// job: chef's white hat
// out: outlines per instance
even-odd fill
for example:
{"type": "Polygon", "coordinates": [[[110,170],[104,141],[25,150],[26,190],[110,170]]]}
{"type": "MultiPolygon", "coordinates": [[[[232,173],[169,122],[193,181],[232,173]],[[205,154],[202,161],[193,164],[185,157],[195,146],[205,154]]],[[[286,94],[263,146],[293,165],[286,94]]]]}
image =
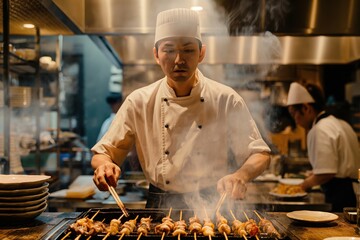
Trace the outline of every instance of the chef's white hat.
{"type": "Polygon", "coordinates": [[[192,10],[184,8],[176,8],[174,9],[166,10],[159,13],[157,17],[155,36],[155,44],[160,40],[170,37],[192,37],[197,39],[201,42],[201,35],[200,30],[199,17],[198,13],[192,10]]]}
{"type": "Polygon", "coordinates": [[[305,87],[300,84],[296,82],[292,82],[294,83],[291,83],[288,95],[287,104],[288,106],[291,105],[307,103],[312,103],[316,101],[314,99],[306,89],[305,87]]]}

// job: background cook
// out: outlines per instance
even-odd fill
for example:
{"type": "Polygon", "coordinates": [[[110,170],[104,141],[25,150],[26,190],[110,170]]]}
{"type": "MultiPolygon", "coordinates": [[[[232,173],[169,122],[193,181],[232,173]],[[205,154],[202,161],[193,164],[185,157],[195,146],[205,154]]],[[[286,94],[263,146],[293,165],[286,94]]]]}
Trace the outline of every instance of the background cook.
{"type": "Polygon", "coordinates": [[[301,186],[304,190],[308,190],[319,184],[325,195],[325,201],[332,204],[332,211],[337,212],[342,212],[344,207],[356,207],[356,198],[353,187],[353,182],[357,181],[358,171],[360,167],[360,152],[358,140],[356,134],[352,128],[348,123],[329,114],[325,110],[325,102],[323,94],[320,88],[312,84],[308,84],[305,86],[295,82],[290,85],[287,104],[290,113],[297,124],[305,128],[307,132],[307,141],[308,155],[312,168],[312,175],[305,179],[301,186]]]}
{"type": "Polygon", "coordinates": [[[106,134],[92,149],[93,153],[92,165],[95,170],[94,181],[100,190],[107,190],[107,183],[115,187],[121,171],[119,167],[135,143],[140,164],[146,178],[150,183],[149,195],[146,207],[188,207],[186,198],[193,194],[214,195],[214,191],[227,192],[230,198],[243,198],[246,191],[246,183],[258,176],[268,167],[270,149],[262,139],[243,99],[232,89],[206,77],[196,68],[204,58],[206,49],[201,40],[198,12],[187,9],[171,9],[158,14],[156,26],[154,56],[164,73],[165,77],[148,86],[135,90],[126,98],[106,134]]]}

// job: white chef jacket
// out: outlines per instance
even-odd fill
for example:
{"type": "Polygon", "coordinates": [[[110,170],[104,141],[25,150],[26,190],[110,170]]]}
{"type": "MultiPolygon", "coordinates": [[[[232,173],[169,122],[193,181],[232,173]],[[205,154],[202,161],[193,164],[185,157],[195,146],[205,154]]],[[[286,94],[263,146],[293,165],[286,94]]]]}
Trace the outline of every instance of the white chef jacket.
{"type": "Polygon", "coordinates": [[[135,142],[140,164],[145,176],[151,184],[165,191],[172,191],[181,193],[190,192],[207,187],[216,185],[217,181],[228,173],[231,154],[238,169],[251,154],[262,152],[270,152],[269,148],[263,140],[242,98],[231,88],[205,77],[197,70],[199,80],[192,90],[190,96],[177,97],[174,91],[167,83],[166,77],[147,86],[136,90],[128,96],[117,113],[108,131],[104,136],[92,149],[93,153],[106,154],[120,165],[135,142]]]}
{"type": "Polygon", "coordinates": [[[309,160],[312,166],[314,174],[336,174],[335,177],[340,178],[345,178],[349,177],[356,180],[358,176],[358,170],[360,167],[360,152],[358,140],[356,134],[349,124],[342,120],[331,115],[318,121],[310,130],[307,136],[307,141],[309,160]]]}

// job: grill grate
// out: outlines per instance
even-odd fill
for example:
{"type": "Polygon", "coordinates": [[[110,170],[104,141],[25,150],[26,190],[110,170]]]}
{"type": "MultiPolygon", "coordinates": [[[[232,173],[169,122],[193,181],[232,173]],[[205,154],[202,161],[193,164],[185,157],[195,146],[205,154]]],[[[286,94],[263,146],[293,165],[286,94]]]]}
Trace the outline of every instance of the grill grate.
{"type": "MultiPolygon", "coordinates": [[[[141,236],[141,239],[146,240],[160,240],[162,236],[154,233],[154,229],[161,221],[163,217],[167,216],[169,210],[159,209],[143,209],[137,210],[133,209],[129,211],[130,216],[127,218],[122,218],[121,221],[123,223],[128,220],[136,218],[138,216],[137,224],[142,217],[147,217],[151,216],[152,220],[151,226],[151,230],[147,236],[141,236]]],[[[90,218],[96,214],[94,221],[102,221],[108,225],[112,219],[118,219],[123,213],[118,209],[97,209],[95,208],[81,214],[78,219],[86,217],[90,218]]],[[[51,238],[57,240],[64,239],[68,240],[73,239],[88,239],[89,236],[82,236],[79,238],[79,234],[73,232],[69,235],[69,225],[63,228],[56,238],[51,238]]],[[[173,209],[171,213],[171,218],[175,221],[179,220],[181,210],[182,218],[188,223],[188,219],[193,216],[196,211],[190,210],[185,210],[173,209]]],[[[133,240],[138,239],[138,235],[135,232],[129,235],[126,235],[121,239],[126,240],[133,240]]],[[[259,238],[260,239],[274,239],[261,232],[257,237],[246,237],[250,240],[259,238]]],[[[215,237],[210,238],[213,240],[225,239],[224,235],[216,231],[215,237]]],[[[282,235],[282,239],[286,239],[286,235],[283,230],[272,221],[275,227],[280,233],[282,235]]],[[[103,239],[107,233],[103,233],[91,237],[90,239],[95,240],[103,239]]],[[[258,217],[250,210],[245,212],[250,217],[258,222],[258,217]]],[[[233,219],[230,214],[222,213],[222,214],[228,221],[230,226],[233,219]]],[[[244,239],[231,233],[227,237],[229,240],[244,239]]],[[[187,240],[194,239],[193,235],[188,234],[187,236],[181,236],[181,240],[187,240]]],[[[179,237],[175,237],[170,234],[164,237],[164,240],[177,239],[179,237]]],[[[240,216],[239,214],[235,214],[238,219],[242,221],[246,221],[245,215],[240,216]]],[[[113,236],[109,235],[106,239],[119,239],[120,235],[118,234],[113,236]]],[[[201,235],[197,235],[196,238],[200,240],[208,240],[209,238],[201,235]]],[[[210,216],[214,224],[216,224],[215,217],[210,216]]]]}

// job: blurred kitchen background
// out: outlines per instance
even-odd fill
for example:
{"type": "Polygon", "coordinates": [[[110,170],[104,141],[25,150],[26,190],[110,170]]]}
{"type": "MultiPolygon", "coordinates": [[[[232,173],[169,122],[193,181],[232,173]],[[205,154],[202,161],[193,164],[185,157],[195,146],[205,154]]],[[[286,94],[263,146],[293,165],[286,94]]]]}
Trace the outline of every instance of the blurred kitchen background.
{"type": "MultiPolygon", "coordinates": [[[[80,175],[91,175],[90,161],[91,155],[90,149],[95,143],[102,123],[111,112],[105,100],[109,92],[121,92],[125,98],[134,89],[155,81],[163,76],[152,55],[155,22],[157,12],[174,7],[193,8],[199,12],[204,43],[207,47],[207,54],[199,69],[206,75],[233,87],[244,97],[263,136],[272,148],[273,162],[266,176],[302,175],[310,168],[306,153],[306,133],[292,121],[285,106],[289,84],[294,81],[317,83],[324,89],[328,107],[335,115],[350,122],[360,137],[360,0],[184,0],[180,1],[152,0],[2,0],[1,5],[1,58],[0,93],[1,117],[0,121],[1,137],[2,172],[47,173],[58,179],[55,188],[65,187],[80,175]],[[33,24],[35,28],[24,28],[27,23],[33,24]]],[[[137,177],[141,171],[133,163],[135,156],[130,154],[124,177],[137,177]]]]}

